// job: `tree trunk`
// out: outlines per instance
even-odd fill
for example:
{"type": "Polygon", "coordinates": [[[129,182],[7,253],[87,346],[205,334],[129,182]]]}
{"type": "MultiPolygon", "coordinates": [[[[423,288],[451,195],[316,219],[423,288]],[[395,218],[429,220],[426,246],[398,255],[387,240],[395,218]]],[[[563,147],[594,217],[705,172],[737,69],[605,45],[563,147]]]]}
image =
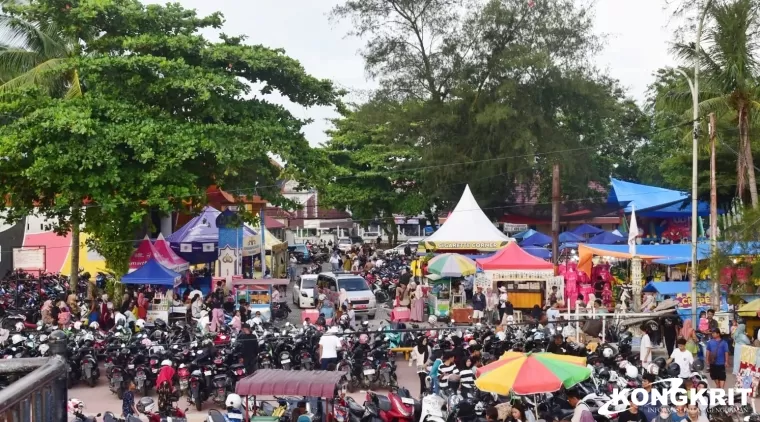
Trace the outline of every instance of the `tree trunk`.
{"type": "Polygon", "coordinates": [[[758,195],[755,174],[754,162],[752,152],[751,144],[749,139],[748,110],[746,106],[742,106],[740,113],[740,135],[743,149],[742,153],[744,157],[746,165],[750,195],[753,209],[757,209],[759,204],[758,201],[758,195]]]}
{"type": "Polygon", "coordinates": [[[72,207],[71,220],[71,251],[70,284],[70,289],[74,292],[78,291],[79,258],[80,244],[81,206],[76,205],[72,207]]]}

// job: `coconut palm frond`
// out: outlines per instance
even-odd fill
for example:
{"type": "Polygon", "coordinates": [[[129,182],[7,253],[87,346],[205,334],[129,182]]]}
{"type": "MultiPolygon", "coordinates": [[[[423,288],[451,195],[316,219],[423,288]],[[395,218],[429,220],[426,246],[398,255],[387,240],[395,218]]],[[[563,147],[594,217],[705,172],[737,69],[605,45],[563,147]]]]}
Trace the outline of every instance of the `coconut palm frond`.
{"type": "Polygon", "coordinates": [[[71,99],[81,97],[83,93],[79,78],[79,74],[76,69],[72,72],[71,81],[69,81],[69,86],[67,91],[65,95],[65,99],[71,99]]]}
{"type": "Polygon", "coordinates": [[[63,58],[57,58],[48,60],[36,66],[30,70],[22,74],[17,76],[1,85],[0,86],[0,94],[9,92],[21,88],[31,86],[37,86],[45,88],[49,90],[60,80],[60,74],[56,74],[55,70],[66,60],[63,58]]]}

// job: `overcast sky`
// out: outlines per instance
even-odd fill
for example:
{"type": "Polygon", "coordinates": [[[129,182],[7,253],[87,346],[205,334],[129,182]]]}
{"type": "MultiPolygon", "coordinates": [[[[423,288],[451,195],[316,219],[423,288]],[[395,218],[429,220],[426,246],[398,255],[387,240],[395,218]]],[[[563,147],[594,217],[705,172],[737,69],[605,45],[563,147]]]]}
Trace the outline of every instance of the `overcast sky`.
{"type": "MultiPolygon", "coordinates": [[[[227,20],[223,31],[230,35],[246,34],[249,38],[247,42],[285,49],[288,55],[300,61],[309,73],[320,78],[329,78],[340,86],[359,92],[350,99],[361,100],[361,90],[371,89],[374,85],[365,76],[362,59],[357,53],[362,45],[361,41],[344,37],[349,27],[345,24],[331,25],[326,14],[340,0],[178,0],[184,7],[197,9],[201,15],[221,10],[227,20]]],[[[666,28],[669,16],[663,9],[664,0],[597,0],[596,15],[596,32],[607,35],[606,49],[598,59],[598,64],[621,82],[631,96],[640,101],[644,98],[646,87],[653,80],[652,74],[657,68],[673,63],[668,52],[670,33],[666,28]]],[[[330,125],[325,120],[336,115],[328,108],[305,109],[293,106],[279,98],[272,99],[286,105],[296,116],[315,120],[304,131],[312,146],[326,141],[325,129],[330,125]]],[[[153,3],[163,3],[166,1],[149,1],[153,3]]]]}

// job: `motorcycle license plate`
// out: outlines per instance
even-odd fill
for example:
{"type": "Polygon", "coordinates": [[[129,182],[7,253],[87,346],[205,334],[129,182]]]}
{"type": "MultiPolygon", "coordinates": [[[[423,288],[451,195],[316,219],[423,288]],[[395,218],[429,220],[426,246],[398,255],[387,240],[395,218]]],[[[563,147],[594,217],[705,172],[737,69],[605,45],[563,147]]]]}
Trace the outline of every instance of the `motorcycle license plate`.
{"type": "Polygon", "coordinates": [[[292,361],[289,359],[284,359],[282,360],[281,361],[282,364],[290,363],[292,361]]]}
{"type": "Polygon", "coordinates": [[[242,375],[246,372],[242,369],[240,369],[236,371],[236,374],[238,375],[242,375]]]}
{"type": "Polygon", "coordinates": [[[414,405],[414,400],[411,398],[406,397],[402,397],[401,399],[402,403],[410,405],[414,405]]]}
{"type": "Polygon", "coordinates": [[[153,368],[152,371],[152,373],[157,373],[158,371],[158,369],[157,368],[153,368]]]}
{"type": "Polygon", "coordinates": [[[376,373],[375,369],[365,369],[363,372],[364,375],[372,375],[376,373]]]}
{"type": "Polygon", "coordinates": [[[367,309],[368,307],[368,305],[355,305],[355,308],[358,309],[367,309]]]}
{"type": "Polygon", "coordinates": [[[300,360],[304,363],[312,362],[311,361],[311,359],[309,358],[303,358],[300,360]]]}
{"type": "Polygon", "coordinates": [[[134,369],[135,365],[133,364],[129,364],[128,367],[128,369],[134,369]]]}
{"type": "Polygon", "coordinates": [[[204,371],[204,375],[207,376],[208,376],[212,375],[212,371],[204,371]]]}

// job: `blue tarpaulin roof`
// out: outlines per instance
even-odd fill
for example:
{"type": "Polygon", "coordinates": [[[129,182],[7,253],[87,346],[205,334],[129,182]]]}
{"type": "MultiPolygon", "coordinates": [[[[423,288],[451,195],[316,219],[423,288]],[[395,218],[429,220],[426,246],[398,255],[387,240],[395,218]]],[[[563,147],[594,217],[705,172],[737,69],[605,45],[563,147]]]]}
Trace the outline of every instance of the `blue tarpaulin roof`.
{"type": "Polygon", "coordinates": [[[588,241],[589,243],[598,244],[614,244],[627,243],[627,239],[617,235],[610,232],[604,231],[592,237],[588,241]]]}
{"type": "MultiPolygon", "coordinates": [[[[607,204],[616,204],[624,207],[624,213],[630,213],[634,205],[638,216],[644,217],[663,218],[686,217],[691,216],[691,207],[690,196],[685,192],[628,182],[612,178],[611,182],[612,188],[608,196],[607,204]]],[[[698,216],[709,216],[709,203],[702,201],[698,201],[698,216]]],[[[723,210],[718,211],[722,214],[723,210]]]]}
{"type": "Polygon", "coordinates": [[[574,243],[581,242],[585,242],[585,239],[581,236],[572,232],[566,231],[567,232],[560,233],[559,236],[559,242],[564,243],[568,243],[572,242],[574,243]]]}
{"type": "Polygon", "coordinates": [[[579,226],[572,230],[572,233],[579,235],[591,234],[592,235],[598,234],[603,232],[605,231],[597,227],[587,224],[583,224],[579,226]]]}
{"type": "Polygon", "coordinates": [[[529,246],[543,246],[552,243],[552,239],[551,237],[537,231],[536,233],[529,237],[524,239],[519,245],[522,247],[529,246]]]}
{"type": "Polygon", "coordinates": [[[144,284],[170,286],[173,287],[181,279],[181,275],[164,267],[156,259],[152,258],[138,269],[133,272],[123,276],[120,281],[125,284],[144,284]]]}
{"type": "Polygon", "coordinates": [[[539,258],[546,259],[550,258],[551,256],[551,251],[550,251],[545,248],[534,246],[529,246],[527,247],[521,248],[526,252],[530,254],[539,258]]]}
{"type": "MultiPolygon", "coordinates": [[[[646,285],[642,290],[642,292],[650,292],[673,296],[677,294],[683,294],[691,292],[690,283],[689,281],[658,281],[660,282],[650,281],[646,285]]],[[[702,280],[697,282],[697,293],[709,293],[709,282],[702,280]]]]}
{"type": "Polygon", "coordinates": [[[531,236],[536,233],[538,232],[532,229],[529,229],[522,232],[516,234],[512,236],[513,238],[518,239],[525,239],[531,236]]]}

